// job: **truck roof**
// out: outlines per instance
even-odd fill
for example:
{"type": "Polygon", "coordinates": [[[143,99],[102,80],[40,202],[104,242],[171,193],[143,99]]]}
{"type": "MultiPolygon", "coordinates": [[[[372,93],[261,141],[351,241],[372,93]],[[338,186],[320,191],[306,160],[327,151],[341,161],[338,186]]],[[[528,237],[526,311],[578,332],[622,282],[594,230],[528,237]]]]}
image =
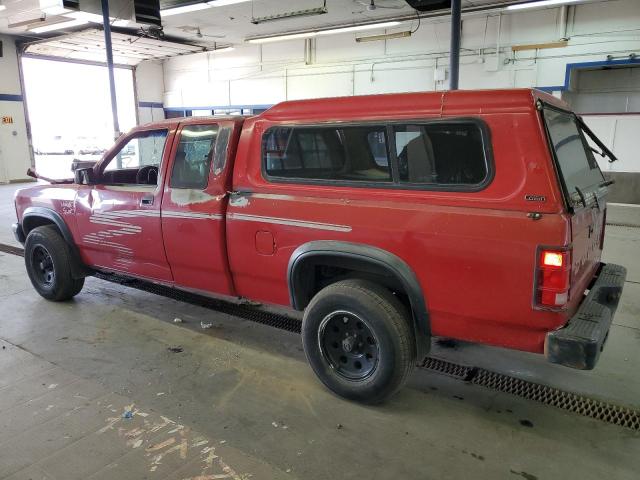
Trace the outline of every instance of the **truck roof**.
{"type": "Polygon", "coordinates": [[[530,111],[535,107],[535,100],[541,97],[544,101],[569,109],[565,103],[542,91],[528,88],[522,89],[468,90],[369,95],[286,101],[275,105],[258,116],[270,120],[308,120],[333,118],[341,120],[352,118],[374,117],[380,118],[397,116],[401,117],[425,115],[454,114],[471,114],[530,111]]]}
{"type": "MultiPolygon", "coordinates": [[[[542,91],[530,88],[514,89],[468,90],[367,95],[324,98],[286,101],[277,104],[253,118],[262,118],[275,121],[297,120],[302,121],[325,120],[329,119],[342,120],[370,118],[413,117],[424,115],[467,115],[487,113],[528,112],[534,109],[536,100],[540,99],[565,109],[569,109],[568,105],[555,97],[542,91]]],[[[199,123],[206,121],[244,121],[251,116],[234,116],[180,117],[153,122],[140,127],[145,129],[166,127],[171,125],[199,123]]]]}

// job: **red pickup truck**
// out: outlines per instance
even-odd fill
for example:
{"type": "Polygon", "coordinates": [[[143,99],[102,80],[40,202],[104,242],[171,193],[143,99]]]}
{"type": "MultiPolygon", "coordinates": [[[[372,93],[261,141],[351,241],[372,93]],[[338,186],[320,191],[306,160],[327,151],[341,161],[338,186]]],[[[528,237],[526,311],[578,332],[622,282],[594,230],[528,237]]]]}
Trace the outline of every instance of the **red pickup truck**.
{"type": "Polygon", "coordinates": [[[17,192],[15,235],[25,245],[26,270],[36,290],[47,300],[66,300],[81,292],[85,277],[95,271],[115,272],[204,294],[229,295],[303,310],[302,339],[307,358],[323,384],[341,396],[365,402],[380,402],[399,389],[416,363],[427,356],[433,335],[545,354],[549,361],[581,369],[593,369],[606,339],[627,272],[622,266],[600,263],[605,227],[607,185],[593,154],[616,158],[576,115],[556,98],[533,89],[399,94],[283,102],[257,116],[172,119],[135,128],[121,137],[95,166],[77,169],[74,180],[28,188],[17,192]]]}

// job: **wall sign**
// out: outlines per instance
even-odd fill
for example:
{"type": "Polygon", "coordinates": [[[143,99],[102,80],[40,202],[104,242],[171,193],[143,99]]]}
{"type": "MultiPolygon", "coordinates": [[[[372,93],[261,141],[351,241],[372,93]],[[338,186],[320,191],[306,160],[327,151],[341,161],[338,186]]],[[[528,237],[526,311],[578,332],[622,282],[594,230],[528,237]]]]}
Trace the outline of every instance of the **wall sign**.
{"type": "Polygon", "coordinates": [[[2,124],[13,124],[14,122],[13,117],[11,116],[3,116],[2,119],[2,124]]]}

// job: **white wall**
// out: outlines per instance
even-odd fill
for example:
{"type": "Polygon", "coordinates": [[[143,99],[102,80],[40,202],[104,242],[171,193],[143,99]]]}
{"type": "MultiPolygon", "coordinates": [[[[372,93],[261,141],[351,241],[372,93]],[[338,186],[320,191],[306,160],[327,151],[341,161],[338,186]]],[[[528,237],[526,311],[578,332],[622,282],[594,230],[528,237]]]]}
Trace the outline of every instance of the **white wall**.
{"type": "MultiPolygon", "coordinates": [[[[420,29],[410,37],[379,42],[356,43],[354,34],[322,36],[315,39],[315,61],[310,66],[304,63],[304,39],[261,45],[242,44],[231,52],[197,54],[172,58],[164,63],[164,107],[199,107],[272,104],[287,99],[446,89],[449,81],[434,81],[434,70],[448,67],[449,17],[423,21],[420,29]]],[[[544,9],[512,14],[480,14],[463,17],[462,52],[460,75],[460,88],[543,87],[564,85],[566,63],[603,61],[609,53],[618,56],[640,51],[640,0],[618,0],[605,3],[599,2],[570,7],[567,35],[571,38],[567,47],[513,52],[510,46],[558,41],[560,34],[558,23],[559,9],[544,9]],[[495,56],[499,35],[500,39],[500,57],[495,56]]],[[[407,30],[414,22],[389,31],[407,30]]]]}
{"type": "Polygon", "coordinates": [[[135,69],[135,78],[136,82],[138,123],[143,124],[164,119],[164,111],[162,107],[164,92],[164,76],[162,63],[158,61],[144,61],[137,65],[135,69]]]}
{"type": "Polygon", "coordinates": [[[9,117],[13,118],[13,123],[6,124],[0,123],[0,183],[27,179],[26,171],[32,164],[32,155],[27,136],[27,129],[21,87],[19,78],[18,61],[14,42],[11,38],[0,35],[0,39],[3,43],[3,55],[0,59],[0,117],[9,117]]]}

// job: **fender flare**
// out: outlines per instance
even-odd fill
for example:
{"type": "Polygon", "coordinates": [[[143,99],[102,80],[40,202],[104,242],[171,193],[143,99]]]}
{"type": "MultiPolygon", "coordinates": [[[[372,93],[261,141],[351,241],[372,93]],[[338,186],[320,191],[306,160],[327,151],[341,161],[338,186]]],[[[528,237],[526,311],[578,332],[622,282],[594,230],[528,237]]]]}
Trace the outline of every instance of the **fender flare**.
{"type": "Polygon", "coordinates": [[[69,246],[71,255],[74,260],[71,265],[71,273],[73,278],[79,279],[90,275],[90,270],[84,265],[78,248],[68,226],[60,214],[51,208],[43,207],[27,207],[22,216],[22,227],[26,237],[32,228],[27,228],[29,224],[28,218],[43,218],[48,220],[54,224],[59,230],[64,240],[69,246]]]}
{"type": "Polygon", "coordinates": [[[412,312],[413,327],[416,339],[417,352],[421,361],[426,356],[430,348],[431,328],[425,297],[418,278],[406,262],[393,253],[370,245],[339,241],[323,240],[308,242],[298,247],[290,257],[287,270],[287,279],[291,304],[294,309],[303,311],[311,299],[309,289],[304,286],[310,284],[305,276],[304,264],[311,260],[322,262],[328,259],[338,260],[337,266],[342,265],[355,261],[359,265],[370,265],[374,271],[378,272],[382,271],[391,276],[401,285],[408,296],[412,312]]]}
{"type": "Polygon", "coordinates": [[[57,226],[66,242],[71,246],[75,248],[76,245],[70,230],[65,222],[59,213],[52,209],[44,207],[29,207],[24,210],[22,221],[22,225],[26,235],[31,229],[26,228],[25,223],[29,224],[26,220],[30,217],[36,217],[48,219],[57,226]]]}

